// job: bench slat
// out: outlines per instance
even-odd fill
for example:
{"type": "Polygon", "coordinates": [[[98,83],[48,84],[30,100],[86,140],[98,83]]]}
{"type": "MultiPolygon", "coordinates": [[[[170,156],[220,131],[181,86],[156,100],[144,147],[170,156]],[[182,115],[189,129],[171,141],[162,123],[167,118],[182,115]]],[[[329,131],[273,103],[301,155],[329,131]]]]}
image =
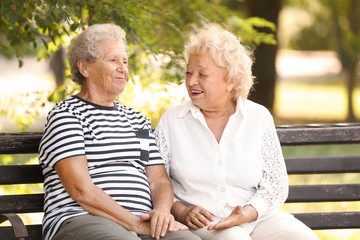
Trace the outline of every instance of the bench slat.
{"type": "Polygon", "coordinates": [[[288,174],[305,174],[328,173],[360,173],[360,156],[329,156],[323,157],[289,157],[285,158],[286,167],[287,167],[288,174]]]}
{"type": "Polygon", "coordinates": [[[0,166],[0,185],[15,184],[22,184],[39,183],[43,183],[44,177],[43,179],[42,170],[40,166],[41,165],[7,165],[3,166],[0,166]]]}
{"type": "Polygon", "coordinates": [[[278,127],[277,130],[278,136],[282,146],[297,145],[323,144],[337,144],[356,143],[360,143],[360,125],[356,126],[348,127],[337,127],[303,128],[284,128],[278,127]]]}
{"type": "Polygon", "coordinates": [[[9,154],[30,153],[37,153],[40,141],[43,134],[44,133],[36,132],[28,132],[26,133],[0,133],[0,153],[3,154],[9,154]]]}
{"type": "Polygon", "coordinates": [[[329,213],[301,213],[293,214],[296,218],[303,222],[313,230],[324,229],[341,229],[356,228],[360,228],[360,212],[331,212],[329,213]]]}
{"type": "MultiPolygon", "coordinates": [[[[360,184],[355,184],[337,185],[295,185],[290,186],[289,192],[289,196],[286,202],[288,203],[303,202],[323,202],[346,201],[360,201],[360,184]]],[[[42,212],[44,194],[25,194],[23,195],[10,195],[0,196],[0,204],[2,207],[2,213],[19,213],[38,212],[42,212]]]]}
{"type": "Polygon", "coordinates": [[[0,199],[1,213],[26,213],[39,212],[43,212],[43,208],[44,194],[21,194],[17,195],[4,195],[0,196],[0,199]]]}
{"type": "MultiPolygon", "coordinates": [[[[360,124],[339,124],[331,126],[327,125],[316,125],[312,125],[292,126],[291,127],[283,126],[277,126],[277,132],[280,141],[283,146],[296,145],[323,144],[335,144],[356,143],[360,143],[360,124]]],[[[30,133],[0,133],[0,154],[26,153],[36,153],[43,133],[39,132],[34,132],[30,133]]]]}
{"type": "MultiPolygon", "coordinates": [[[[29,235],[29,239],[32,240],[41,240],[42,238],[42,225],[38,224],[39,225],[27,225],[26,228],[29,235]]],[[[0,227],[0,233],[1,239],[12,240],[17,240],[19,239],[15,237],[13,229],[10,227],[0,227]]]]}
{"type": "Polygon", "coordinates": [[[360,201],[360,184],[333,184],[329,185],[291,185],[289,188],[289,194],[288,198],[286,202],[288,203],[301,202],[323,202],[346,201],[360,201]]]}

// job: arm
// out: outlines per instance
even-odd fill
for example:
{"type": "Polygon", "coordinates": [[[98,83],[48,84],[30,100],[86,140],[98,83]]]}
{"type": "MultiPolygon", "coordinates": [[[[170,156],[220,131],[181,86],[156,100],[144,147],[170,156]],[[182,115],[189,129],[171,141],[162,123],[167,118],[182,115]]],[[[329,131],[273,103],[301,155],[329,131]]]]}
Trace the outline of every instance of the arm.
{"type": "Polygon", "coordinates": [[[258,213],[258,217],[262,216],[265,213],[279,208],[285,201],[288,195],[288,177],[284,160],[280,144],[272,118],[270,115],[265,124],[264,132],[262,138],[261,154],[263,159],[263,174],[256,193],[247,204],[252,205],[258,213]]]}
{"type": "Polygon", "coordinates": [[[146,173],[149,180],[151,192],[153,206],[153,210],[149,212],[151,223],[151,237],[158,239],[165,236],[167,231],[172,231],[188,229],[185,226],[175,221],[173,216],[170,212],[173,202],[173,190],[172,185],[168,177],[163,165],[155,165],[153,166],[148,166],[146,169],[146,173]]]}
{"type": "Polygon", "coordinates": [[[285,165],[275,127],[270,113],[265,120],[264,129],[262,137],[261,153],[263,160],[263,169],[262,178],[259,183],[258,188],[256,193],[244,207],[238,205],[228,217],[223,219],[216,224],[210,225],[208,229],[215,229],[217,230],[247,223],[255,220],[266,212],[279,208],[286,199],[288,192],[288,179],[285,165]]]}
{"type": "Polygon", "coordinates": [[[82,156],[69,157],[58,162],[58,163],[54,166],[65,189],[69,194],[71,198],[77,202],[86,210],[91,214],[109,219],[119,224],[128,230],[143,235],[150,235],[150,228],[149,223],[143,221],[123,208],[118,204],[108,195],[93,183],[88,171],[87,160],[85,156],[81,155],[82,156]]]}

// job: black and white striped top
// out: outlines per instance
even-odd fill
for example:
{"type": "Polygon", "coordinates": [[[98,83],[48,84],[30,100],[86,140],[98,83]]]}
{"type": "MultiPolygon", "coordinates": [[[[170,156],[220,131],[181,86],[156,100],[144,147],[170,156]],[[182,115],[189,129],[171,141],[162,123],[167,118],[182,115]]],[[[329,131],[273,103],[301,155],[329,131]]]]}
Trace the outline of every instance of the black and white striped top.
{"type": "Polygon", "coordinates": [[[66,100],[58,102],[54,108],[49,113],[45,127],[44,134],[39,147],[39,161],[43,169],[45,198],[44,205],[43,233],[44,239],[51,239],[65,219],[87,213],[77,202],[73,201],[63,187],[54,167],[57,162],[69,157],[80,155],[86,155],[90,175],[94,183],[113,198],[119,204],[127,210],[136,215],[141,215],[152,209],[151,195],[148,180],[145,174],[145,166],[163,164],[151,130],[151,125],[149,119],[137,111],[115,102],[113,107],[100,106],[86,101],[76,96],[72,96],[66,100]]]}

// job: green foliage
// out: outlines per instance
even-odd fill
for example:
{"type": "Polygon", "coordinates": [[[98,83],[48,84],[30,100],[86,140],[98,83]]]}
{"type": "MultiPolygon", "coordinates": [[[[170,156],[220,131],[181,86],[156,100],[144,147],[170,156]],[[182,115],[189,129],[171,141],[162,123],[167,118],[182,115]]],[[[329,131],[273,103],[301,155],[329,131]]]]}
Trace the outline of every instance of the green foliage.
{"type": "MultiPolygon", "coordinates": [[[[23,57],[27,54],[37,52],[38,59],[47,58],[57,50],[58,46],[67,46],[69,39],[88,26],[98,23],[112,22],[124,28],[127,34],[127,39],[129,47],[129,61],[131,81],[141,85],[145,88],[153,84],[175,83],[180,84],[184,78],[184,70],[183,47],[186,37],[186,33],[207,22],[216,22],[226,24],[230,31],[234,31],[245,43],[252,48],[261,43],[275,44],[274,35],[257,32],[258,27],[264,27],[274,31],[274,25],[260,18],[242,19],[240,11],[231,9],[229,1],[217,1],[195,0],[172,1],[168,0],[86,0],[1,0],[0,5],[0,52],[9,55],[13,52],[19,60],[19,66],[23,65],[23,57]],[[28,53],[26,49],[32,49],[28,53]]],[[[69,81],[69,75],[67,71],[65,84],[47,97],[47,101],[54,103],[72,94],[80,88],[69,81]]],[[[13,122],[18,123],[22,131],[27,129],[36,113],[32,116],[11,113],[12,110],[6,109],[1,114],[11,116],[13,122]]],[[[47,104],[41,99],[31,108],[36,112],[35,106],[43,106],[47,104]]],[[[158,105],[163,105],[167,100],[163,99],[158,105]]]]}
{"type": "MultiPolygon", "coordinates": [[[[19,60],[19,65],[22,66],[22,59],[25,53],[24,49],[30,46],[34,49],[40,50],[44,47],[48,51],[40,57],[47,57],[55,51],[56,47],[48,47],[51,43],[57,46],[64,43],[64,36],[68,36],[90,25],[97,23],[112,22],[124,28],[130,45],[134,45],[132,54],[138,55],[140,51],[149,54],[167,54],[172,57],[170,61],[163,69],[178,68],[177,60],[181,58],[185,33],[195,25],[209,21],[222,22],[228,22],[235,27],[240,34],[244,33],[244,37],[249,42],[257,44],[264,42],[268,43],[272,41],[269,36],[258,33],[253,27],[263,26],[273,28],[270,24],[263,20],[253,18],[242,22],[239,17],[235,20],[225,21],[231,16],[239,16],[239,13],[234,12],[216,2],[212,3],[204,0],[198,0],[192,1],[188,0],[180,1],[158,0],[157,1],[145,0],[140,1],[134,0],[121,1],[117,0],[84,1],[80,0],[2,0],[0,4],[1,9],[0,28],[4,41],[0,45],[0,50],[4,53],[12,49],[19,60]]],[[[134,70],[140,68],[134,58],[132,63],[134,70]]],[[[179,76],[175,74],[175,81],[179,81],[179,76]]]]}
{"type": "Polygon", "coordinates": [[[245,19],[240,18],[237,16],[233,16],[228,19],[228,25],[232,27],[232,29],[237,35],[242,37],[247,45],[249,45],[253,48],[262,43],[267,44],[275,45],[276,41],[274,35],[276,28],[275,24],[264,19],[256,17],[253,17],[245,19]],[[257,28],[266,28],[270,29],[273,33],[258,32],[257,28]]]}
{"type": "Polygon", "coordinates": [[[42,92],[38,92],[34,93],[29,93],[6,97],[2,96],[0,99],[0,106],[8,106],[0,109],[0,117],[5,116],[13,123],[18,127],[20,132],[27,131],[34,123],[36,119],[39,115],[39,111],[44,103],[43,99],[44,93],[42,92]]]}
{"type": "Polygon", "coordinates": [[[333,50],[338,51],[341,62],[353,61],[357,59],[360,52],[360,28],[359,24],[360,8],[360,4],[353,4],[357,1],[345,0],[287,0],[287,5],[290,6],[297,7],[307,12],[308,15],[311,20],[311,24],[303,28],[290,42],[290,47],[303,50],[333,50]]]}

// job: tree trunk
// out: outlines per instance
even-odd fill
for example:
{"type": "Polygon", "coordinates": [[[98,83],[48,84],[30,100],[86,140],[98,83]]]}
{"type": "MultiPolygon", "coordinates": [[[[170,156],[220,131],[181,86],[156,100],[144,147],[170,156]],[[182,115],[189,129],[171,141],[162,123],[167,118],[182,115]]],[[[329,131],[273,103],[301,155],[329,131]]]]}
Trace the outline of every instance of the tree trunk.
{"type": "MultiPolygon", "coordinates": [[[[255,58],[255,62],[253,66],[253,75],[257,78],[255,79],[254,90],[250,94],[249,99],[261,104],[273,112],[274,98],[275,94],[276,74],[275,62],[276,58],[277,49],[277,45],[271,45],[263,44],[258,46],[254,53],[255,58]]],[[[246,5],[250,16],[254,16],[263,18],[274,23],[278,27],[278,17],[282,4],[282,0],[245,0],[246,5]]],[[[266,29],[259,29],[265,32],[270,30],[266,29]]],[[[276,32],[275,37],[276,39],[276,32]]]]}
{"type": "Polygon", "coordinates": [[[50,67],[54,74],[56,82],[56,86],[58,87],[62,85],[64,81],[65,75],[65,49],[60,45],[55,53],[50,60],[50,67]]]}
{"type": "Polygon", "coordinates": [[[354,63],[350,63],[344,67],[346,79],[345,78],[346,83],[347,95],[348,109],[348,113],[346,121],[349,122],[355,122],[356,120],[355,113],[354,115],[353,100],[352,102],[353,95],[352,93],[355,86],[356,70],[356,61],[354,65],[354,63]]]}

